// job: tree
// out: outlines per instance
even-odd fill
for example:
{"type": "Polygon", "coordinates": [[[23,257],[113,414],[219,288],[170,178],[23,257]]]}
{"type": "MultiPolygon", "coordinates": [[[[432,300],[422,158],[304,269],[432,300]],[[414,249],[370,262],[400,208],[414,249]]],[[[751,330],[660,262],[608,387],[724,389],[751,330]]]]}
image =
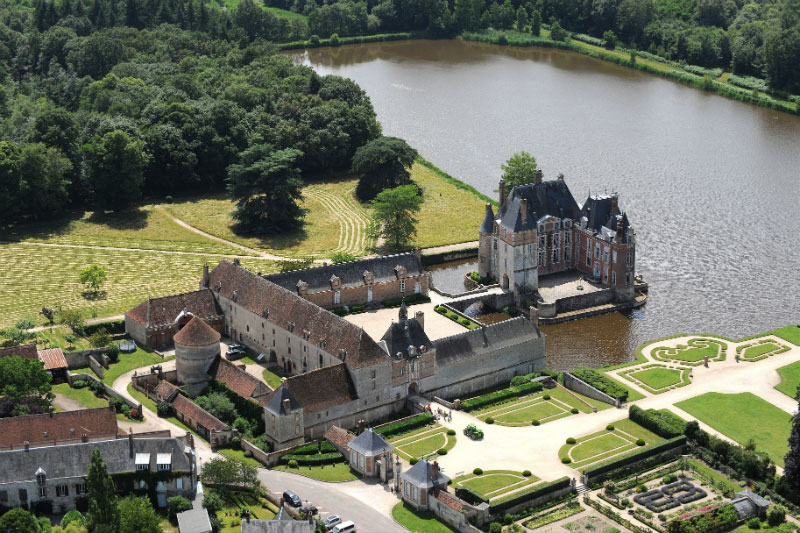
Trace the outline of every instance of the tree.
{"type": "Polygon", "coordinates": [[[416,227],[417,219],[415,215],[419,212],[423,200],[416,185],[412,184],[381,191],[372,202],[373,212],[373,220],[370,231],[371,235],[375,237],[382,235],[386,240],[386,247],[393,251],[398,251],[408,247],[409,242],[416,234],[416,227]]]}
{"type": "Polygon", "coordinates": [[[528,14],[524,7],[520,5],[521,6],[517,9],[516,16],[516,26],[518,31],[524,31],[528,23],[528,14]]]}
{"type": "Polygon", "coordinates": [[[0,516],[0,531],[18,533],[38,533],[40,530],[39,525],[34,515],[23,509],[17,508],[11,510],[0,516]]]}
{"type": "Polygon", "coordinates": [[[143,141],[134,138],[124,131],[114,130],[100,137],[96,136],[82,148],[86,160],[88,179],[97,206],[102,209],[108,208],[115,211],[126,208],[141,198],[144,181],[144,169],[148,160],[143,141]]]}
{"type": "Polygon", "coordinates": [[[552,23],[551,28],[551,39],[557,41],[564,41],[568,38],[568,33],[560,24],[557,20],[552,23]]]}
{"type": "Polygon", "coordinates": [[[41,403],[49,402],[52,397],[51,389],[51,378],[41,362],[37,359],[27,359],[17,356],[0,357],[0,396],[4,396],[15,402],[28,398],[33,399],[41,403]]]}
{"type": "Polygon", "coordinates": [[[613,50],[616,48],[617,38],[616,34],[611,30],[606,30],[603,34],[604,47],[609,50],[613,50]]]}
{"type": "Polygon", "coordinates": [[[229,423],[233,422],[236,418],[237,414],[234,404],[224,393],[218,392],[212,392],[205,396],[200,396],[195,399],[195,403],[207,411],[220,420],[229,423]]]}
{"type": "Polygon", "coordinates": [[[201,478],[205,483],[232,487],[257,485],[259,482],[256,468],[243,462],[237,460],[224,457],[210,459],[204,463],[201,474],[201,478]]]}
{"type": "Polygon", "coordinates": [[[73,332],[78,335],[83,335],[84,331],[84,318],[78,310],[70,309],[59,310],[56,316],[56,321],[60,324],[70,327],[73,332]]]}
{"type": "Polygon", "coordinates": [[[622,0],[617,9],[617,24],[620,31],[620,35],[628,42],[641,42],[645,28],[655,16],[656,9],[653,0],[622,0]]]}
{"type": "Polygon", "coordinates": [[[5,346],[18,346],[29,342],[37,337],[37,333],[29,331],[34,325],[33,321],[29,319],[22,319],[16,323],[13,327],[6,329],[0,331],[0,337],[4,337],[5,341],[1,344],[5,346]]]}
{"type": "Polygon", "coordinates": [[[131,495],[119,501],[118,507],[119,511],[120,526],[118,531],[121,533],[161,533],[160,518],[156,513],[152,506],[148,497],[139,497],[131,495]]]}
{"type": "Polygon", "coordinates": [[[516,153],[509,158],[506,163],[502,165],[503,174],[502,177],[509,189],[509,190],[515,186],[528,184],[534,182],[537,165],[536,159],[529,153],[525,151],[521,151],[516,153]]]}
{"type": "Polygon", "coordinates": [[[304,212],[297,202],[302,199],[302,182],[296,162],[303,152],[293,148],[278,150],[267,144],[255,144],[240,154],[239,162],[229,166],[227,170],[227,187],[232,197],[238,204],[233,216],[240,231],[256,234],[272,234],[294,229],[301,225],[304,212]]]}
{"type": "Polygon", "coordinates": [[[102,284],[108,278],[104,267],[94,264],[83,270],[80,274],[79,281],[87,286],[88,289],[95,293],[99,292],[99,289],[102,284]]]}
{"type": "Polygon", "coordinates": [[[205,493],[203,499],[202,506],[207,509],[210,515],[214,515],[222,510],[224,506],[224,501],[216,492],[210,491],[205,493]]]}
{"type": "Polygon", "coordinates": [[[534,36],[540,36],[542,19],[539,10],[534,8],[531,13],[531,18],[530,16],[531,24],[531,34],[534,36]]]}
{"type": "Polygon", "coordinates": [[[410,147],[404,140],[394,137],[382,136],[357,149],[353,158],[352,172],[360,177],[356,190],[356,196],[362,201],[368,201],[373,199],[382,191],[410,183],[410,169],[417,156],[417,151],[410,147]]]}
{"type": "Polygon", "coordinates": [[[800,25],[793,28],[773,33],[767,37],[764,47],[764,54],[766,66],[766,71],[770,86],[779,89],[794,92],[800,90],[800,73],[796,67],[800,62],[800,25]]]}
{"type": "MultiPolygon", "coordinates": [[[[784,459],[785,464],[784,469],[784,476],[786,480],[792,487],[796,491],[800,491],[800,409],[792,416],[792,428],[788,441],[789,449],[784,459]]],[[[800,386],[796,393],[796,399],[800,404],[800,386]]]]}
{"type": "Polygon", "coordinates": [[[777,504],[773,504],[768,508],[767,513],[767,521],[769,526],[774,528],[785,522],[786,510],[782,505],[777,504]]]}
{"type": "Polygon", "coordinates": [[[55,148],[50,148],[41,143],[33,143],[23,146],[20,154],[19,165],[19,180],[21,209],[30,214],[34,220],[53,217],[64,210],[68,198],[67,191],[68,180],[64,177],[72,167],[71,162],[55,148]]]}
{"type": "Polygon", "coordinates": [[[96,449],[92,452],[91,461],[86,479],[88,503],[88,511],[86,517],[86,521],[88,528],[96,533],[112,533],[119,531],[120,521],[120,515],[115,484],[108,472],[107,467],[98,449],[96,449]]]}
{"type": "Polygon", "coordinates": [[[174,496],[167,499],[167,503],[168,509],[168,515],[170,520],[176,520],[176,514],[192,509],[192,502],[186,498],[182,496],[174,496]]]}

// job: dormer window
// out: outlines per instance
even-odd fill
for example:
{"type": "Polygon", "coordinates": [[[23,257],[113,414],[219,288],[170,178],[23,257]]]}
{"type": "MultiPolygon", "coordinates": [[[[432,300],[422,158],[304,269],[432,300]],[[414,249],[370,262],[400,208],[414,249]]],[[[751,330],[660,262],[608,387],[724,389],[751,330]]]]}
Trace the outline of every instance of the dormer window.
{"type": "Polygon", "coordinates": [[[171,471],[171,453],[157,453],[157,471],[171,471]]]}
{"type": "Polygon", "coordinates": [[[37,484],[42,485],[46,483],[46,472],[41,468],[39,468],[36,472],[35,477],[36,475],[37,484]]]}
{"type": "Polygon", "coordinates": [[[545,231],[545,225],[543,224],[539,224],[538,228],[538,232],[540,233],[544,233],[545,231]]]}
{"type": "Polygon", "coordinates": [[[401,265],[397,265],[394,269],[398,278],[404,278],[407,274],[407,268],[401,265]]]}
{"type": "Polygon", "coordinates": [[[338,276],[334,275],[330,277],[330,283],[332,288],[334,289],[338,289],[341,285],[341,280],[338,276]]]}
{"type": "Polygon", "coordinates": [[[365,270],[363,273],[363,277],[365,284],[370,285],[374,283],[374,275],[372,272],[368,271],[365,270]]]}
{"type": "Polygon", "coordinates": [[[301,280],[296,284],[297,290],[299,295],[304,296],[308,293],[309,288],[309,284],[301,280]]]}

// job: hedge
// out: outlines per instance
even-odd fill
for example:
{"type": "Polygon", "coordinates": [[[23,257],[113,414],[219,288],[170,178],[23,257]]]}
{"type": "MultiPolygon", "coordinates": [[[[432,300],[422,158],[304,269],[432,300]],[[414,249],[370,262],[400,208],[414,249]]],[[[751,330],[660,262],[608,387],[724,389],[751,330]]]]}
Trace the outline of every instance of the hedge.
{"type": "Polygon", "coordinates": [[[586,468],[583,472],[589,483],[600,481],[616,476],[628,474],[629,467],[633,466],[640,462],[656,457],[663,453],[685,446],[686,442],[686,437],[682,435],[662,442],[643,447],[627,454],[604,461],[586,468]]]}
{"type": "Polygon", "coordinates": [[[374,431],[385,438],[389,438],[396,435],[407,432],[412,430],[429,424],[433,422],[434,418],[431,413],[425,412],[414,417],[395,422],[376,429],[374,431]]]}
{"type": "Polygon", "coordinates": [[[629,409],[629,416],[631,420],[662,437],[668,439],[684,434],[686,422],[677,416],[666,410],[642,409],[635,405],[631,405],[629,409]]]}
{"type": "Polygon", "coordinates": [[[402,304],[403,300],[405,300],[406,305],[411,305],[421,303],[430,303],[430,297],[420,294],[414,294],[404,297],[387,299],[382,301],[383,306],[387,308],[398,307],[402,304]]]}
{"type": "Polygon", "coordinates": [[[334,452],[330,453],[322,453],[307,455],[288,454],[281,457],[281,462],[285,464],[292,460],[296,461],[298,465],[316,465],[334,463],[340,461],[344,458],[342,454],[338,452],[334,452]]]}
{"type": "Polygon", "coordinates": [[[88,325],[84,326],[84,332],[87,337],[95,333],[101,329],[105,329],[107,333],[112,334],[110,335],[125,333],[125,324],[124,320],[113,320],[111,321],[88,325]]]}
{"type": "Polygon", "coordinates": [[[422,262],[423,266],[428,266],[440,264],[455,260],[465,259],[478,256],[478,247],[469,248],[453,251],[436,252],[436,253],[422,255],[422,262]]]}
{"type": "Polygon", "coordinates": [[[521,396],[541,391],[543,387],[539,381],[511,387],[487,394],[461,402],[461,409],[467,413],[474,410],[521,396]]]}
{"type": "Polygon", "coordinates": [[[569,477],[563,477],[551,482],[538,484],[521,491],[510,494],[504,497],[499,498],[491,503],[489,510],[490,515],[494,515],[506,512],[506,510],[523,503],[534,500],[549,493],[557,491],[570,486],[571,481],[569,477]]]}
{"type": "Polygon", "coordinates": [[[581,368],[570,372],[574,376],[604,393],[622,402],[626,401],[628,396],[628,390],[622,387],[604,375],[594,370],[586,368],[581,368]]]}
{"type": "Polygon", "coordinates": [[[488,503],[488,499],[485,498],[466,487],[458,487],[455,491],[456,496],[461,499],[472,505],[478,505],[482,503],[488,503]]]}

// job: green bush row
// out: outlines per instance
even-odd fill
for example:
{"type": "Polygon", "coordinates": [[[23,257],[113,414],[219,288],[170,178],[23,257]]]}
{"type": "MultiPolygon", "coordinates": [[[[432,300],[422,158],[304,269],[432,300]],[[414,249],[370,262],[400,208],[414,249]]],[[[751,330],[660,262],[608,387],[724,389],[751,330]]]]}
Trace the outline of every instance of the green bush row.
{"type": "Polygon", "coordinates": [[[537,499],[547,494],[552,493],[567,487],[570,485],[570,477],[563,477],[551,482],[538,484],[518,492],[516,492],[500,498],[491,503],[489,511],[491,515],[500,514],[513,507],[523,503],[537,499]]]}
{"type": "Polygon", "coordinates": [[[506,401],[510,399],[541,391],[543,387],[541,383],[536,382],[534,383],[525,383],[521,385],[514,386],[464,401],[461,404],[461,410],[468,412],[481,408],[506,401]]]}
{"type": "Polygon", "coordinates": [[[459,259],[466,259],[472,257],[477,257],[478,253],[478,247],[454,251],[448,251],[422,255],[422,264],[425,266],[435,265],[459,259]]]}
{"type": "Polygon", "coordinates": [[[430,303],[430,297],[420,294],[414,294],[404,297],[406,298],[395,298],[387,299],[382,302],[383,306],[388,308],[399,307],[402,303],[404,299],[407,306],[420,303],[430,303]]]}
{"type": "Polygon", "coordinates": [[[405,32],[401,33],[380,34],[364,36],[340,37],[325,39],[313,39],[288,42],[277,45],[278,49],[283,50],[287,50],[322,47],[327,46],[337,46],[347,44],[361,44],[373,42],[382,42],[400,40],[408,40],[416,38],[421,38],[425,35],[415,32],[405,32]]]}
{"type": "Polygon", "coordinates": [[[686,437],[682,435],[662,442],[643,447],[627,454],[604,461],[586,468],[584,472],[590,483],[594,483],[603,480],[628,474],[631,469],[635,468],[637,464],[647,460],[655,458],[657,463],[659,454],[672,451],[676,449],[685,447],[686,443],[686,437]]]}
{"type": "Polygon", "coordinates": [[[426,413],[422,413],[414,417],[403,420],[375,429],[375,432],[379,434],[385,438],[389,438],[396,435],[407,432],[412,430],[429,424],[433,422],[433,415],[427,412],[426,413]]]}
{"type": "Polygon", "coordinates": [[[631,420],[664,438],[669,439],[683,434],[686,426],[686,422],[676,415],[666,410],[642,409],[635,405],[631,405],[629,409],[629,416],[631,420]]]}
{"type": "Polygon", "coordinates": [[[604,375],[594,370],[586,368],[580,368],[571,372],[571,374],[597,389],[613,398],[623,402],[627,400],[628,394],[628,390],[622,387],[604,375]]]}
{"type": "Polygon", "coordinates": [[[288,464],[290,460],[296,461],[298,465],[313,465],[328,464],[338,462],[344,459],[343,455],[338,452],[332,452],[330,453],[326,453],[311,455],[306,455],[288,454],[281,457],[281,463],[288,464]]]}

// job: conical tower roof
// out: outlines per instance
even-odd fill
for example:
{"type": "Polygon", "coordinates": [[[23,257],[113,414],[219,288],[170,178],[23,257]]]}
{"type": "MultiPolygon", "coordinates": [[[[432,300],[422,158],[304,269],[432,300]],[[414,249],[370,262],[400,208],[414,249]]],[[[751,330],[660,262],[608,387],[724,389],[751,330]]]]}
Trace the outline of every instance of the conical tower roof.
{"type": "Polygon", "coordinates": [[[215,330],[204,321],[196,317],[192,317],[190,321],[173,337],[173,341],[177,344],[184,346],[208,346],[219,342],[221,337],[220,333],[215,330]]]}

